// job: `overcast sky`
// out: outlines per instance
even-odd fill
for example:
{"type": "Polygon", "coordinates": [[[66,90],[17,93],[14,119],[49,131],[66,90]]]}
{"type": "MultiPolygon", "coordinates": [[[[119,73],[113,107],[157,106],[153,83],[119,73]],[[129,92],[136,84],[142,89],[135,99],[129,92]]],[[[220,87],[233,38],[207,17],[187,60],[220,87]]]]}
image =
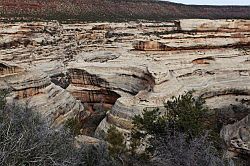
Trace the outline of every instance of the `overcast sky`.
{"type": "Polygon", "coordinates": [[[167,0],[170,1],[179,3],[190,4],[195,4],[210,5],[250,5],[250,0],[167,0]]]}

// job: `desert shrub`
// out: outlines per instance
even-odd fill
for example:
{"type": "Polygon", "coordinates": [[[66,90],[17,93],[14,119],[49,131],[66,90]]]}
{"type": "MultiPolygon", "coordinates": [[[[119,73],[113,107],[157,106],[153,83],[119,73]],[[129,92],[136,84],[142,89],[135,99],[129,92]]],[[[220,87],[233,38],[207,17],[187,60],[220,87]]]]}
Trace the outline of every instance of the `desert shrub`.
{"type": "Polygon", "coordinates": [[[6,103],[6,95],[8,94],[7,91],[8,90],[0,90],[0,110],[1,110],[5,107],[6,103]]]}
{"type": "Polygon", "coordinates": [[[125,138],[121,132],[114,126],[111,126],[108,130],[108,132],[106,136],[106,140],[109,144],[108,148],[110,156],[112,160],[112,164],[113,163],[117,166],[122,165],[141,166],[146,166],[150,164],[140,156],[142,155],[133,154],[132,155],[125,143],[125,138]]]}
{"type": "Polygon", "coordinates": [[[213,144],[209,141],[208,136],[207,134],[201,136],[188,141],[186,139],[186,135],[182,133],[175,133],[175,136],[166,134],[156,138],[153,138],[151,142],[155,148],[152,157],[151,161],[152,165],[157,166],[167,165],[176,166],[199,166],[203,165],[212,166],[222,166],[224,165],[224,161],[222,160],[213,144]]]}
{"type": "Polygon", "coordinates": [[[124,138],[123,134],[116,129],[116,127],[112,126],[108,129],[107,138],[106,136],[106,141],[110,144],[108,149],[109,149],[110,154],[113,156],[119,155],[125,152],[126,147],[124,138]]]}
{"type": "Polygon", "coordinates": [[[69,132],[61,130],[59,131],[52,130],[49,126],[45,124],[39,115],[26,108],[20,106],[14,105],[10,105],[0,111],[1,116],[0,129],[0,165],[75,165],[74,160],[75,156],[73,148],[73,138],[69,132]]]}
{"type": "Polygon", "coordinates": [[[151,111],[144,111],[142,115],[135,116],[133,120],[134,127],[132,134],[131,152],[128,151],[125,144],[125,139],[122,133],[113,126],[109,128],[106,138],[109,145],[104,144],[94,145],[83,145],[77,149],[74,145],[74,135],[81,131],[76,119],[71,119],[65,124],[69,127],[56,130],[49,127],[39,115],[26,107],[15,104],[6,104],[6,93],[0,91],[0,165],[12,166],[13,165],[70,165],[105,166],[134,165],[138,166],[143,165],[171,165],[175,166],[184,165],[196,166],[201,165],[223,165],[223,161],[218,157],[216,148],[214,148],[213,143],[208,139],[209,135],[204,126],[201,122],[207,109],[203,106],[204,102],[194,98],[189,92],[168,102],[166,106],[166,114],[162,114],[158,109],[151,111]],[[141,143],[145,143],[146,151],[139,156],[135,151],[141,143]],[[188,114],[186,119],[184,114],[188,114]]]}
{"type": "MultiPolygon", "coordinates": [[[[178,97],[174,97],[165,104],[166,109],[164,113],[160,112],[157,108],[151,111],[144,110],[142,116],[138,115],[134,116],[133,120],[134,128],[132,131],[132,149],[136,149],[134,148],[142,142],[139,140],[144,139],[143,143],[148,141],[143,138],[145,138],[150,135],[150,136],[155,137],[166,134],[167,133],[171,135],[175,135],[175,133],[185,133],[188,139],[195,138],[203,133],[205,128],[203,122],[203,120],[206,114],[207,110],[204,106],[204,101],[200,98],[195,99],[190,91],[178,97]]],[[[152,148],[149,143],[148,150],[152,148]]]]}
{"type": "Polygon", "coordinates": [[[75,117],[71,117],[73,118],[68,119],[65,123],[64,127],[70,130],[70,132],[74,135],[79,135],[80,133],[80,129],[81,131],[82,126],[81,122],[75,117]]]}
{"type": "Polygon", "coordinates": [[[103,143],[101,143],[97,145],[82,145],[80,149],[77,150],[79,155],[78,156],[78,163],[80,163],[80,165],[93,166],[118,166],[118,164],[110,155],[108,149],[107,144],[103,143]]]}
{"type": "Polygon", "coordinates": [[[146,159],[148,158],[148,154],[152,151],[153,148],[151,143],[150,145],[150,137],[154,136],[155,137],[162,134],[167,132],[166,123],[167,125],[167,120],[166,116],[162,116],[158,109],[155,109],[151,111],[143,111],[142,116],[140,115],[135,115],[133,119],[134,128],[132,129],[131,136],[131,146],[130,144],[132,156],[137,154],[136,150],[139,148],[145,148],[146,150],[144,154],[143,152],[143,158],[146,159]]]}
{"type": "Polygon", "coordinates": [[[79,148],[76,148],[74,142],[74,134],[64,128],[58,129],[51,128],[39,114],[26,107],[19,104],[6,104],[5,95],[0,95],[0,101],[1,105],[0,114],[0,165],[7,166],[22,166],[27,165],[42,166],[46,165],[59,166],[72,166],[76,165],[81,166],[85,165],[88,166],[110,166],[115,165],[108,154],[108,150],[105,144],[101,144],[97,146],[87,145],[83,145],[79,148]]]}
{"type": "Polygon", "coordinates": [[[223,165],[223,161],[219,156],[218,152],[210,138],[211,138],[210,133],[204,123],[204,119],[208,110],[204,105],[205,101],[200,98],[194,98],[191,92],[188,92],[178,97],[174,97],[166,103],[164,112],[160,112],[158,108],[151,111],[145,111],[140,115],[136,115],[133,119],[134,129],[133,127],[131,138],[131,150],[133,155],[136,149],[143,144],[145,150],[143,154],[149,161],[152,165],[171,165],[175,166],[184,165],[223,165]]]}
{"type": "Polygon", "coordinates": [[[190,137],[194,137],[198,136],[204,131],[205,127],[204,121],[206,113],[207,113],[208,109],[204,106],[205,103],[204,99],[200,98],[194,98],[191,91],[177,97],[172,97],[172,100],[167,101],[165,105],[167,112],[168,128],[169,128],[174,131],[179,131],[179,132],[188,134],[190,137]]]}

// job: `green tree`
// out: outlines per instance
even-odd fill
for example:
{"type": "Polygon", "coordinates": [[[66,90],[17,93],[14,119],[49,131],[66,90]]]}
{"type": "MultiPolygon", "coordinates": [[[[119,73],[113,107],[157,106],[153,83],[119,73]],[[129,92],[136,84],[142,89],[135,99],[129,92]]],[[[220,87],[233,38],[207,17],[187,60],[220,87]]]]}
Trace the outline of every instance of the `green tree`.
{"type": "Polygon", "coordinates": [[[167,113],[167,118],[168,128],[173,131],[178,131],[182,133],[185,133],[189,135],[189,137],[196,137],[203,133],[203,132],[205,128],[205,124],[204,122],[206,114],[208,110],[205,106],[205,102],[204,99],[200,98],[201,97],[195,98],[192,94],[192,92],[188,92],[184,94],[177,97],[174,97],[165,104],[165,106],[167,113]]]}
{"type": "Polygon", "coordinates": [[[7,94],[7,90],[0,90],[0,110],[1,110],[5,107],[6,103],[6,97],[8,93],[7,94]]]}
{"type": "Polygon", "coordinates": [[[115,126],[111,126],[108,130],[107,137],[106,136],[106,141],[110,144],[109,147],[109,151],[112,156],[120,155],[121,154],[125,152],[126,152],[126,147],[124,137],[122,133],[117,130],[115,126]]]}
{"type": "MultiPolygon", "coordinates": [[[[152,146],[148,141],[150,140],[148,136],[154,136],[159,135],[166,132],[167,115],[161,115],[158,108],[151,111],[148,111],[144,110],[141,117],[141,115],[135,115],[132,122],[134,126],[131,133],[131,144],[130,146],[132,155],[136,155],[136,149],[143,144],[142,143],[142,141],[145,149],[146,147],[146,152],[148,152],[152,151],[152,146]]],[[[143,153],[145,159],[149,158],[147,153],[143,153]]]]}
{"type": "Polygon", "coordinates": [[[144,144],[145,151],[141,156],[146,156],[149,161],[155,165],[165,165],[163,164],[172,165],[210,165],[215,163],[217,165],[223,165],[223,161],[218,155],[217,151],[214,146],[210,141],[204,119],[208,110],[205,106],[205,102],[203,99],[194,97],[190,91],[178,97],[172,97],[165,105],[165,110],[161,112],[157,109],[150,111],[143,110],[142,115],[136,115],[133,119],[134,128],[132,129],[131,148],[132,154],[136,155],[135,150],[139,148],[143,149],[140,145],[144,144]]]}
{"type": "Polygon", "coordinates": [[[75,135],[80,135],[81,133],[82,126],[81,122],[76,118],[78,117],[74,117],[69,119],[68,119],[65,124],[64,126],[69,129],[72,134],[75,135]]]}
{"type": "MultiPolygon", "coordinates": [[[[174,97],[165,104],[165,108],[166,108],[164,112],[160,112],[158,108],[151,111],[143,110],[142,116],[138,115],[134,116],[133,121],[134,127],[132,131],[132,140],[131,149],[134,150],[141,142],[143,139],[143,142],[147,142],[146,136],[151,135],[149,136],[155,137],[167,133],[173,135],[177,132],[178,133],[183,133],[187,135],[191,138],[194,138],[204,133],[205,126],[203,120],[208,110],[204,105],[205,101],[200,98],[194,98],[191,91],[177,97],[174,97]]],[[[152,148],[149,143],[148,150],[152,148]]]]}

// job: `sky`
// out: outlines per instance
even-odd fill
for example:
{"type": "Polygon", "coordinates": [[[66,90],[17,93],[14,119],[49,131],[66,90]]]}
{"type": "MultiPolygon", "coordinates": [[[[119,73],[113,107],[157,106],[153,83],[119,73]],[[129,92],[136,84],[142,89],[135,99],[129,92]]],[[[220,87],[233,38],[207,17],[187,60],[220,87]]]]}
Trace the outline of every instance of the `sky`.
{"type": "Polygon", "coordinates": [[[190,4],[206,5],[246,5],[250,6],[250,0],[167,0],[170,1],[179,3],[190,4]]]}

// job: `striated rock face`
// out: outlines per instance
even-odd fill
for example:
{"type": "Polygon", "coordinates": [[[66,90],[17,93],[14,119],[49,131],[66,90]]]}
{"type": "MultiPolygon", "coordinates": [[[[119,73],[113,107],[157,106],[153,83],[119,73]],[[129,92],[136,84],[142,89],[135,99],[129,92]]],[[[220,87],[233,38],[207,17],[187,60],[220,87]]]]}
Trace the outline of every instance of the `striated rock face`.
{"type": "Polygon", "coordinates": [[[247,116],[241,120],[233,124],[230,124],[222,128],[221,133],[221,137],[225,140],[226,144],[229,148],[228,149],[228,153],[229,157],[233,157],[237,156],[241,154],[245,155],[249,157],[250,155],[250,117],[249,115],[247,116]]]}
{"type": "MultiPolygon", "coordinates": [[[[58,123],[74,115],[75,112],[81,112],[83,122],[89,128],[83,131],[87,134],[95,132],[95,136],[102,137],[111,125],[115,125],[127,135],[132,127],[131,120],[134,115],[141,113],[143,109],[152,109],[156,107],[162,108],[163,104],[172,96],[176,96],[190,90],[195,90],[195,95],[204,97],[208,106],[212,109],[211,114],[215,115],[219,114],[225,127],[221,135],[227,142],[234,139],[234,133],[239,132],[236,126],[243,126],[243,119],[249,115],[250,85],[250,20],[179,20],[169,22],[153,23],[149,22],[99,23],[60,24],[55,22],[51,23],[1,23],[0,40],[4,43],[15,41],[14,35],[18,34],[18,40],[22,41],[27,38],[32,41],[37,40],[41,35],[53,44],[42,43],[26,45],[20,42],[15,46],[0,47],[0,88],[7,87],[13,89],[13,97],[20,101],[29,101],[29,105],[39,110],[47,116],[54,117],[58,123]],[[27,27],[27,33],[20,27],[27,27]],[[83,112],[83,104],[87,111],[83,112]]],[[[248,129],[242,128],[240,132],[246,133],[248,129]]],[[[240,139],[245,140],[245,135],[240,139]]]]}
{"type": "Polygon", "coordinates": [[[134,44],[134,48],[137,50],[146,51],[167,51],[168,47],[167,49],[167,46],[162,43],[155,41],[140,41],[134,44]]]}
{"type": "MultiPolygon", "coordinates": [[[[231,32],[229,33],[236,32],[249,32],[249,27],[250,25],[249,20],[212,20],[196,19],[195,21],[191,21],[187,19],[188,20],[181,20],[180,22],[180,26],[183,31],[204,32],[231,32]]],[[[241,35],[243,34],[238,34],[241,35]]],[[[234,36],[233,34],[232,36],[234,36]]]]}
{"type": "Polygon", "coordinates": [[[10,65],[6,63],[2,62],[0,62],[0,76],[3,77],[7,75],[12,75],[17,74],[21,72],[23,72],[22,68],[19,67],[14,65],[10,65]]]}
{"type": "Polygon", "coordinates": [[[244,46],[249,46],[250,44],[249,31],[249,21],[244,21],[222,20],[218,21],[196,20],[194,23],[189,20],[182,20],[180,23],[181,30],[180,28],[176,33],[166,34],[162,34],[160,38],[156,41],[139,41],[134,44],[134,48],[137,50],[146,51],[163,51],[184,50],[205,49],[228,48],[234,47],[232,48],[240,48],[244,46]]]}
{"type": "Polygon", "coordinates": [[[102,25],[97,25],[92,28],[92,30],[107,30],[111,29],[111,26],[107,24],[100,24],[102,25]]]}
{"type": "Polygon", "coordinates": [[[101,141],[101,140],[91,137],[83,135],[80,135],[76,137],[75,141],[75,145],[77,148],[81,148],[82,146],[91,145],[97,146],[104,142],[101,141]]]}
{"type": "Polygon", "coordinates": [[[54,44],[58,39],[56,35],[60,33],[61,29],[59,25],[55,22],[56,23],[41,23],[37,22],[39,23],[31,23],[33,24],[27,23],[20,23],[5,25],[7,24],[1,24],[0,27],[1,38],[0,39],[0,48],[6,49],[7,48],[11,48],[18,47],[22,45],[26,47],[29,45],[35,45],[33,46],[42,45],[54,44]]]}
{"type": "Polygon", "coordinates": [[[92,113],[101,110],[111,110],[112,106],[116,103],[116,100],[122,96],[132,96],[145,89],[150,90],[154,85],[154,81],[151,75],[146,68],[141,67],[137,67],[127,66],[122,64],[118,65],[117,64],[111,65],[102,64],[98,63],[81,63],[71,62],[69,66],[68,70],[70,78],[70,84],[67,89],[75,98],[80,100],[84,103],[88,105],[87,110],[92,113]],[[100,107],[97,103],[101,103],[100,107]]]}
{"type": "Polygon", "coordinates": [[[12,99],[15,102],[21,102],[26,104],[28,108],[31,108],[36,111],[40,113],[47,118],[48,122],[49,123],[55,126],[57,126],[62,123],[67,119],[73,117],[79,113],[79,112],[84,111],[83,105],[62,88],[53,84],[47,74],[43,72],[37,71],[28,70],[18,66],[6,63],[7,62],[0,62],[0,69],[1,73],[0,78],[0,85],[1,89],[11,89],[12,99]]]}
{"type": "Polygon", "coordinates": [[[250,41],[248,37],[244,36],[240,36],[239,39],[235,40],[227,40],[223,42],[223,36],[221,39],[215,40],[216,39],[211,40],[207,39],[209,40],[201,41],[199,38],[198,40],[196,39],[185,41],[184,39],[182,42],[183,45],[179,45],[174,42],[175,43],[171,43],[168,41],[163,41],[159,42],[155,41],[140,41],[134,44],[134,48],[137,50],[144,51],[166,51],[185,50],[205,49],[228,48],[230,48],[231,47],[235,48],[239,48],[250,45],[250,41]],[[190,45],[189,41],[193,42],[194,43],[190,45]],[[169,44],[164,44],[164,42],[166,42],[169,44]]]}

